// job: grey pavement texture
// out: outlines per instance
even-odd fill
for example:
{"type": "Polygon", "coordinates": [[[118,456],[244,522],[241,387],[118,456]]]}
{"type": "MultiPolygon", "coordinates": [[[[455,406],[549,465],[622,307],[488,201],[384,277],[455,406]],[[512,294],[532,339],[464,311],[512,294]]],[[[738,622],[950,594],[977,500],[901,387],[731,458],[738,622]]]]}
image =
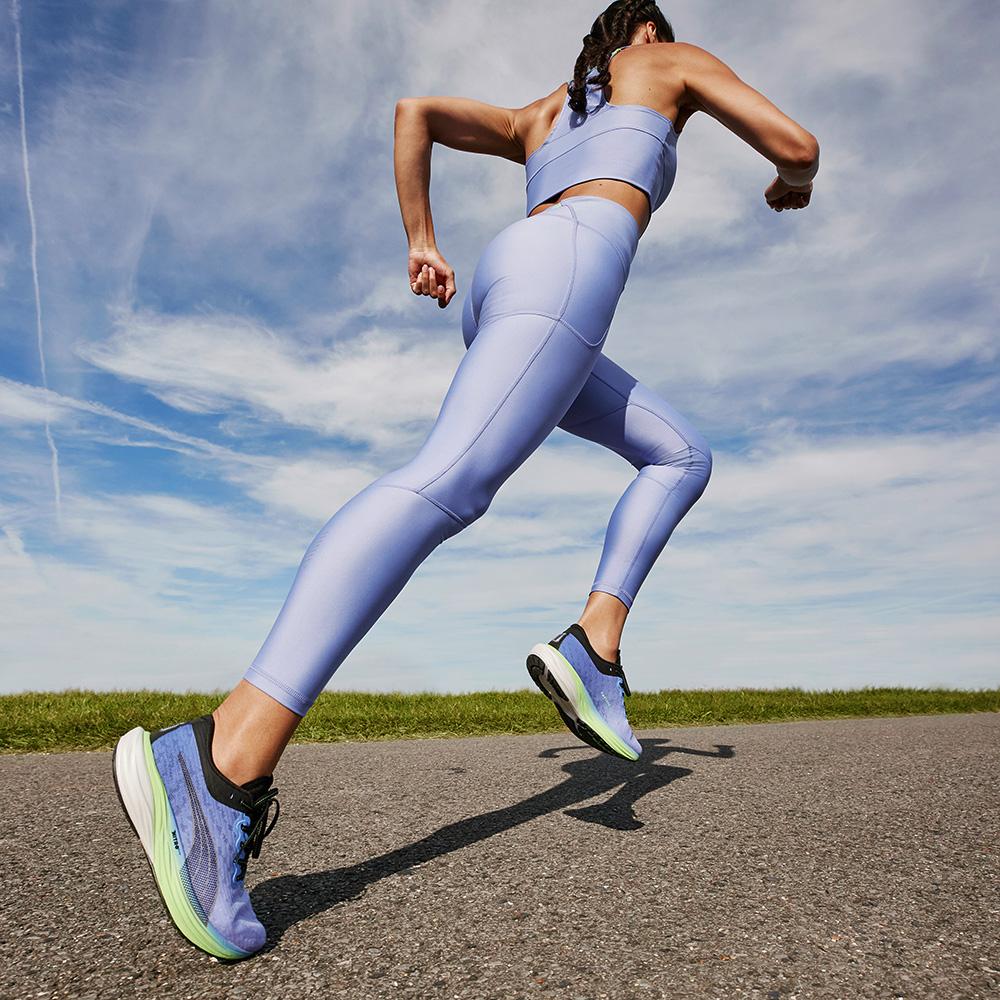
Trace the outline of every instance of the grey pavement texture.
{"type": "Polygon", "coordinates": [[[645,754],[634,764],[600,754],[568,734],[292,746],[277,771],[283,813],[247,878],[255,906],[271,933],[265,952],[240,963],[219,963],[186,943],[167,920],[139,844],[120,810],[111,779],[109,752],[0,757],[0,997],[27,998],[163,996],[173,998],[282,997],[595,998],[995,998],[1000,996],[1000,714],[724,726],[638,732],[645,754]]]}

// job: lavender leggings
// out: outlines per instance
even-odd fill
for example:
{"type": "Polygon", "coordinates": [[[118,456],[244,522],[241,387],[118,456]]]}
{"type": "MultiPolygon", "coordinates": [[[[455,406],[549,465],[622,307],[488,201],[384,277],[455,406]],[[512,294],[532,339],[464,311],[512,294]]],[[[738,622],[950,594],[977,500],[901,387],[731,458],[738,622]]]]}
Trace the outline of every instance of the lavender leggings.
{"type": "Polygon", "coordinates": [[[427,439],[410,462],[379,477],[344,504],[327,522],[307,548],[287,598],[245,679],[296,713],[304,715],[331,676],[435,547],[483,515],[501,485],[557,426],[616,451],[639,471],[611,513],[601,559],[591,589],[615,595],[629,607],[671,532],[704,491],[712,466],[709,445],[687,419],[601,352],[638,243],[638,224],[624,206],[600,196],[577,196],[506,226],[483,249],[463,306],[462,327],[466,350],[427,439]]]}

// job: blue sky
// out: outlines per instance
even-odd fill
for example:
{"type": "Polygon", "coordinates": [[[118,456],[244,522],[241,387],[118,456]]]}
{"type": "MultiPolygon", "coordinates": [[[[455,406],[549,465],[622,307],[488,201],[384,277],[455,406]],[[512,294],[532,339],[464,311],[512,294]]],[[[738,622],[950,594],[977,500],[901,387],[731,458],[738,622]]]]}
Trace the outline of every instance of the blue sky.
{"type": "MultiPolygon", "coordinates": [[[[265,638],[310,540],[342,502],[420,447],[463,352],[460,310],[481,247],[524,212],[523,167],[436,146],[430,194],[440,249],[456,269],[459,294],[446,311],[411,293],[392,169],[392,111],[398,97],[453,93],[516,108],[550,92],[569,75],[594,10],[572,3],[494,5],[310,2],[23,0],[19,20],[46,391],[42,378],[15,50],[15,7],[3,0],[0,40],[0,689],[119,688],[220,689],[235,683],[265,638]]],[[[694,420],[713,446],[714,474],[704,495],[676,530],[635,602],[621,648],[633,688],[800,685],[815,688],[894,684],[1000,685],[1000,548],[996,520],[1000,465],[996,161],[1000,15],[994,3],[661,4],[679,39],[705,46],[821,140],[821,167],[809,209],[773,214],[762,201],[772,166],[712,118],[696,114],[679,138],[677,183],[643,237],[604,350],[694,420]]],[[[487,515],[434,552],[335,675],[331,686],[348,689],[465,691],[528,686],[524,654],[577,618],[593,576],[608,515],[635,470],[616,456],[557,430],[501,489],[487,515]]]]}

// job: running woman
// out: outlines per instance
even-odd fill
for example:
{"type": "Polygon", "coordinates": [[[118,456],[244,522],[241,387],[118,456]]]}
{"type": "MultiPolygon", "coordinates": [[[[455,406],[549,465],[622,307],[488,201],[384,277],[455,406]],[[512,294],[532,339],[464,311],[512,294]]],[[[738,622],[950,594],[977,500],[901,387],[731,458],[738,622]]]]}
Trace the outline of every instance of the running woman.
{"type": "Polygon", "coordinates": [[[483,249],[461,309],[466,350],[426,441],[409,462],[377,478],[337,510],[308,546],[279,615],[243,679],[211,714],[150,733],[139,726],[121,737],[114,753],[114,773],[122,804],[146,852],[159,892],[176,927],[196,946],[219,958],[238,959],[256,953],[267,939],[244,886],[247,864],[278,817],[272,772],[294,730],[335,671],[436,547],[484,515],[500,486],[557,426],[615,451],[638,470],[610,516],[600,561],[580,618],[528,653],[527,670],[575,735],[604,752],[634,761],[642,751],[624,712],[628,687],[619,652],[623,625],[639,589],[674,528],[705,490],[712,464],[710,446],[690,421],[609,358],[602,349],[642,233],[674,184],[677,139],[688,119],[699,110],[717,119],[776,166],[777,174],[763,195],[774,211],[806,207],[818,165],[818,141],[706,49],[678,41],[655,2],[618,0],[601,13],[584,39],[571,79],[531,104],[514,110],[459,97],[404,98],[396,104],[394,167],[403,224],[409,243],[409,285],[445,309],[456,295],[455,273],[436,245],[429,203],[431,145],[498,156],[526,166],[526,215],[500,231],[483,249]]]}

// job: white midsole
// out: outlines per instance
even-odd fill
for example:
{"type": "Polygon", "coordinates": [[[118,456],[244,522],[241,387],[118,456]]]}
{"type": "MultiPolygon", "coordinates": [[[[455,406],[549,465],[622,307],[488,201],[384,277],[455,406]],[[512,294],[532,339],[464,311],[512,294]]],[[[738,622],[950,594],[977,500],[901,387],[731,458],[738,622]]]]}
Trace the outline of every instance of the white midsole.
{"type": "MultiPolygon", "coordinates": [[[[571,714],[578,719],[582,716],[587,717],[592,714],[584,705],[580,704],[578,679],[570,673],[562,655],[548,643],[538,643],[531,649],[530,653],[541,658],[561,689],[562,697],[546,683],[546,686],[553,697],[570,710],[571,714]]],[[[541,680],[545,683],[544,674],[541,680]]]]}
{"type": "Polygon", "coordinates": [[[124,734],[118,741],[114,756],[115,775],[120,793],[127,812],[137,832],[142,845],[151,863],[153,862],[153,800],[152,789],[146,763],[144,737],[145,729],[137,727],[124,734]]]}

